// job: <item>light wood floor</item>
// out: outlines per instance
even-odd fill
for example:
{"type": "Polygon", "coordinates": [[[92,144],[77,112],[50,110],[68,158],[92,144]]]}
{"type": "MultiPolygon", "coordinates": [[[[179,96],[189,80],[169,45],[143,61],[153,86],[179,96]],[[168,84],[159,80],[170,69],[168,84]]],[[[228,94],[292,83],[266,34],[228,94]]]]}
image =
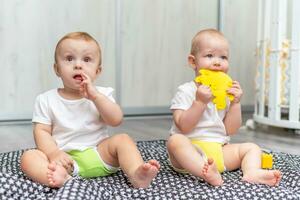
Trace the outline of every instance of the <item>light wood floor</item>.
{"type": "MultiPolygon", "coordinates": [[[[248,130],[244,125],[236,135],[232,137],[231,141],[232,143],[243,142],[254,142],[263,148],[278,151],[300,155],[300,135],[290,131],[278,128],[264,127],[260,127],[255,130],[248,130]]],[[[123,132],[127,133],[137,141],[144,140],[148,140],[167,139],[172,122],[171,116],[154,116],[149,117],[127,117],[119,128],[110,128],[110,132],[114,134],[123,132]]],[[[17,123],[19,124],[11,123],[0,123],[0,152],[4,152],[21,149],[35,147],[32,132],[32,127],[30,122],[17,123]]],[[[251,115],[247,114],[243,116],[245,120],[251,117],[251,115]]]]}

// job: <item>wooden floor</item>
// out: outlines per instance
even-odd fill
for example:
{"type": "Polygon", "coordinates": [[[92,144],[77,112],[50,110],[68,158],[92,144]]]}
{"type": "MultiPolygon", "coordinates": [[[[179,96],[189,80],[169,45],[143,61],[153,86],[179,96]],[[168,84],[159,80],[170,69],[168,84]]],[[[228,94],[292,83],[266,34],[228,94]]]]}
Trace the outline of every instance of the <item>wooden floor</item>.
{"type": "MultiPolygon", "coordinates": [[[[300,135],[284,129],[267,127],[260,127],[255,130],[248,130],[244,125],[236,135],[231,138],[231,143],[244,142],[254,142],[263,148],[278,151],[300,155],[300,135]]],[[[119,128],[110,128],[110,132],[114,134],[126,132],[137,141],[144,140],[148,140],[167,139],[172,122],[171,116],[154,116],[149,117],[127,117],[119,128]]],[[[5,152],[14,150],[35,147],[32,134],[32,127],[30,122],[17,123],[19,124],[11,123],[0,123],[0,152],[5,152]]],[[[251,117],[251,115],[247,114],[242,117],[246,120],[251,117]]]]}

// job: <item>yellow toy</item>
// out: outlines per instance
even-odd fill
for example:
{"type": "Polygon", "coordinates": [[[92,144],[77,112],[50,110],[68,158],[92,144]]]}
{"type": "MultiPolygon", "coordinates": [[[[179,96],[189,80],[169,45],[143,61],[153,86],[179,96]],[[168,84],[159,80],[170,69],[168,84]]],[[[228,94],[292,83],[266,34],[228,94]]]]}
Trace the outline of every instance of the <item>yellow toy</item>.
{"type": "Polygon", "coordinates": [[[216,106],[218,110],[221,110],[226,108],[226,98],[227,96],[231,102],[234,98],[235,97],[232,95],[227,93],[226,90],[232,87],[232,80],[227,74],[220,71],[213,71],[205,69],[200,69],[199,72],[200,75],[195,78],[195,82],[208,86],[211,90],[214,97],[213,102],[216,106]]]}
{"type": "Polygon", "coordinates": [[[273,158],[272,154],[264,153],[262,153],[261,166],[263,169],[272,169],[273,167],[273,158]]]}

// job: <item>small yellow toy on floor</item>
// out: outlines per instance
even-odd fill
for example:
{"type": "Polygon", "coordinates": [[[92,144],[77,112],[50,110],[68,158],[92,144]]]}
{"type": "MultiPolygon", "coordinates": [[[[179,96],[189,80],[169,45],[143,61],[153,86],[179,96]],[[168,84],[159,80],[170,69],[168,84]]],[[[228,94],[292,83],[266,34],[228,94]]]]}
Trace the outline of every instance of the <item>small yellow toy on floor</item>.
{"type": "Polygon", "coordinates": [[[234,98],[235,97],[233,95],[227,94],[227,89],[231,88],[232,84],[232,80],[226,73],[219,71],[214,71],[205,69],[201,69],[199,70],[199,74],[200,75],[195,78],[195,82],[208,86],[211,90],[214,97],[213,102],[216,106],[218,110],[221,110],[226,108],[226,98],[227,96],[231,102],[234,98]]]}
{"type": "Polygon", "coordinates": [[[273,167],[273,158],[272,154],[266,153],[262,153],[262,157],[261,164],[263,166],[260,166],[264,169],[272,169],[273,167]]]}

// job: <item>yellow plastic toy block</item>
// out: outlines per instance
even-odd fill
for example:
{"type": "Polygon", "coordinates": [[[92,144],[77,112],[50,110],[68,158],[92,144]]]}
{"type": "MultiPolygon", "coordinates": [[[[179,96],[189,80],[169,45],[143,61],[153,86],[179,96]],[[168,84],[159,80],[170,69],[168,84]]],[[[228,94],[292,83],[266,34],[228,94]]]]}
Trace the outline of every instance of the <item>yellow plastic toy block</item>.
{"type": "Polygon", "coordinates": [[[227,93],[226,90],[232,87],[232,80],[227,74],[220,71],[213,71],[205,69],[200,69],[199,72],[200,75],[195,78],[195,82],[208,86],[211,90],[214,97],[213,102],[216,106],[218,110],[221,110],[226,108],[226,98],[227,96],[231,102],[234,98],[234,96],[227,93]]]}
{"type": "Polygon", "coordinates": [[[273,167],[273,158],[272,154],[264,153],[262,153],[262,157],[261,164],[263,166],[260,166],[264,169],[272,169],[273,167]]]}

